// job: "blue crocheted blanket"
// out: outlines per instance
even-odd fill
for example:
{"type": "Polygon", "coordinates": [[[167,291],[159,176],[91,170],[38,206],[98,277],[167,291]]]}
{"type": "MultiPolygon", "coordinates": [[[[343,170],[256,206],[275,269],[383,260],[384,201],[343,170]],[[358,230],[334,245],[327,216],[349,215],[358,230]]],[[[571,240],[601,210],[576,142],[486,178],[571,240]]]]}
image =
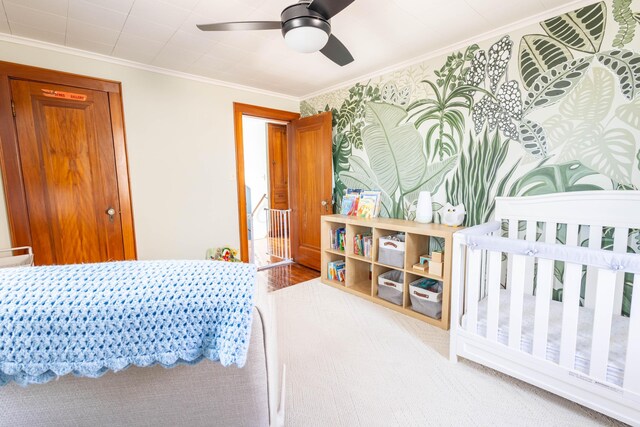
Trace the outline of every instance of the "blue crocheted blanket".
{"type": "Polygon", "coordinates": [[[246,360],[251,329],[254,301],[255,266],[247,264],[207,261],[132,261],[91,264],[0,269],[0,386],[13,381],[22,385],[47,382],[59,376],[72,373],[78,376],[97,377],[109,370],[118,371],[131,365],[145,366],[159,363],[168,368],[180,363],[194,364],[205,358],[227,365],[234,364],[242,367],[246,360]]]}

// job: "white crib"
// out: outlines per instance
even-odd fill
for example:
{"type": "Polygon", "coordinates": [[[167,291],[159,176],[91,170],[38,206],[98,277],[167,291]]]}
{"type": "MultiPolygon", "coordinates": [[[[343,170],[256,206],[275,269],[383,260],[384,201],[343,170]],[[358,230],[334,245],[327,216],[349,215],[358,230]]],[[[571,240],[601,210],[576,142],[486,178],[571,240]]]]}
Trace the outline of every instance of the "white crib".
{"type": "Polygon", "coordinates": [[[451,361],[460,356],[500,371],[630,424],[640,426],[640,293],[631,298],[630,312],[622,316],[623,299],[629,297],[629,289],[640,289],[640,255],[627,252],[629,234],[640,228],[640,191],[597,191],[514,198],[498,198],[496,202],[496,221],[463,230],[454,235],[451,322],[451,361]],[[556,275],[562,279],[562,303],[552,299],[560,283],[556,275]],[[603,249],[603,237],[605,242],[614,241],[603,249]],[[553,273],[563,269],[563,275],[553,273]],[[565,243],[557,243],[557,237],[565,243]]]}

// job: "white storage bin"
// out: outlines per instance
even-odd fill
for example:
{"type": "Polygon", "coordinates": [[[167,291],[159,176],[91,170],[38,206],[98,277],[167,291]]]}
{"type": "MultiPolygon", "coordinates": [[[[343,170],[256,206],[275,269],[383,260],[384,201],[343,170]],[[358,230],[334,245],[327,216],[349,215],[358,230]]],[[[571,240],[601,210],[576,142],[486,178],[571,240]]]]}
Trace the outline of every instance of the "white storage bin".
{"type": "Polygon", "coordinates": [[[403,305],[403,289],[404,285],[403,280],[403,272],[394,270],[392,270],[378,276],[378,297],[398,305],[403,305]]]}
{"type": "Polygon", "coordinates": [[[395,235],[387,236],[379,238],[378,253],[378,262],[387,265],[403,268],[404,266],[405,242],[405,234],[397,234],[395,235]]]}
{"type": "Polygon", "coordinates": [[[410,295],[414,295],[420,298],[423,298],[432,301],[438,302],[442,300],[442,282],[431,279],[421,278],[410,283],[409,287],[410,295]]]}
{"type": "Polygon", "coordinates": [[[427,290],[413,284],[419,281],[410,283],[410,298],[412,306],[412,310],[435,319],[440,319],[442,312],[442,283],[438,282],[434,289],[427,290]]]}

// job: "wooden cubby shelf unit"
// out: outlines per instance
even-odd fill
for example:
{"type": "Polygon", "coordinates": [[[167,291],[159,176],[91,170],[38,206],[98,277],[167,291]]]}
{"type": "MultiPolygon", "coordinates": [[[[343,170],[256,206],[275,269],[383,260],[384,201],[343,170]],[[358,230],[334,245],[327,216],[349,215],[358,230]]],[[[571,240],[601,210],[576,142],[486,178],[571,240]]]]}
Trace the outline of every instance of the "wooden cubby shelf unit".
{"type": "Polygon", "coordinates": [[[375,303],[436,326],[448,331],[450,319],[451,259],[453,233],[461,229],[438,224],[423,224],[405,220],[381,218],[366,219],[342,215],[327,215],[322,217],[321,245],[322,249],[322,282],[326,284],[369,300],[375,303]],[[431,278],[442,282],[443,287],[442,302],[442,314],[440,319],[435,319],[412,310],[411,300],[409,294],[409,284],[422,277],[431,278]],[[405,252],[402,266],[392,266],[378,262],[378,238],[399,233],[405,233],[405,252]],[[378,297],[378,276],[392,270],[401,271],[403,279],[403,305],[397,305],[378,297]],[[442,275],[435,275],[428,272],[414,269],[413,265],[419,263],[421,255],[429,253],[431,238],[438,238],[442,245],[443,259],[442,275]],[[353,242],[356,235],[370,233],[373,237],[373,244],[370,258],[355,254],[353,242]],[[329,280],[327,274],[327,263],[344,258],[346,265],[346,279],[344,283],[329,280]],[[346,229],[345,251],[330,249],[330,230],[335,230],[342,227],[346,229]]]}

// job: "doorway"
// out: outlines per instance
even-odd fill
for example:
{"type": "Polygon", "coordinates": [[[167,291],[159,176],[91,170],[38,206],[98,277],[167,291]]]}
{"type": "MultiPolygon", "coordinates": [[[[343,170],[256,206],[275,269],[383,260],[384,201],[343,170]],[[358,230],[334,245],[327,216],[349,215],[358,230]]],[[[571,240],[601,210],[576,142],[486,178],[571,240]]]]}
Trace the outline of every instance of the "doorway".
{"type": "MultiPolygon", "coordinates": [[[[290,245],[290,255],[296,263],[320,271],[320,216],[332,212],[332,121],[330,112],[300,119],[298,113],[282,111],[236,103],[234,107],[234,120],[235,128],[241,258],[245,263],[250,261],[249,231],[249,223],[256,207],[263,195],[268,198],[269,210],[273,212],[286,203],[288,209],[285,217],[271,225],[269,236],[277,235],[284,227],[285,223],[290,221],[291,227],[287,235],[290,245]],[[247,191],[245,153],[250,149],[245,146],[243,125],[246,117],[258,118],[271,123],[270,128],[260,130],[273,142],[266,151],[271,154],[271,160],[280,165],[288,164],[287,170],[273,169],[269,177],[275,182],[266,190],[258,191],[260,195],[248,197],[247,191]],[[286,122],[286,130],[278,125],[286,122]],[[254,207],[250,211],[248,205],[254,207]]],[[[273,215],[268,219],[273,222],[273,215]]],[[[266,158],[261,161],[266,164],[266,158]]]]}
{"type": "Polygon", "coordinates": [[[35,265],[82,263],[132,259],[136,258],[135,241],[129,187],[120,83],[4,62],[0,62],[0,130],[2,169],[12,246],[33,246],[35,265]]]}
{"type": "Polygon", "coordinates": [[[286,122],[278,122],[251,116],[243,116],[243,128],[245,179],[245,188],[246,192],[249,262],[256,264],[260,268],[264,268],[290,264],[292,260],[290,241],[290,210],[288,198],[288,166],[286,122]]]}
{"type": "Polygon", "coordinates": [[[265,237],[268,232],[268,225],[267,214],[263,208],[269,209],[269,187],[267,129],[267,123],[274,123],[285,124],[299,118],[299,114],[291,112],[238,103],[234,103],[234,123],[236,154],[238,205],[240,244],[240,255],[243,262],[255,262],[255,257],[252,253],[259,249],[251,246],[251,240],[256,241],[255,237],[265,237]],[[249,154],[249,161],[247,164],[245,152],[249,154]],[[250,187],[247,182],[247,176],[250,181],[250,187]],[[245,137],[252,139],[245,142],[245,137]],[[245,133],[245,122],[248,127],[245,133]],[[256,171],[256,163],[259,169],[256,171]]]}

